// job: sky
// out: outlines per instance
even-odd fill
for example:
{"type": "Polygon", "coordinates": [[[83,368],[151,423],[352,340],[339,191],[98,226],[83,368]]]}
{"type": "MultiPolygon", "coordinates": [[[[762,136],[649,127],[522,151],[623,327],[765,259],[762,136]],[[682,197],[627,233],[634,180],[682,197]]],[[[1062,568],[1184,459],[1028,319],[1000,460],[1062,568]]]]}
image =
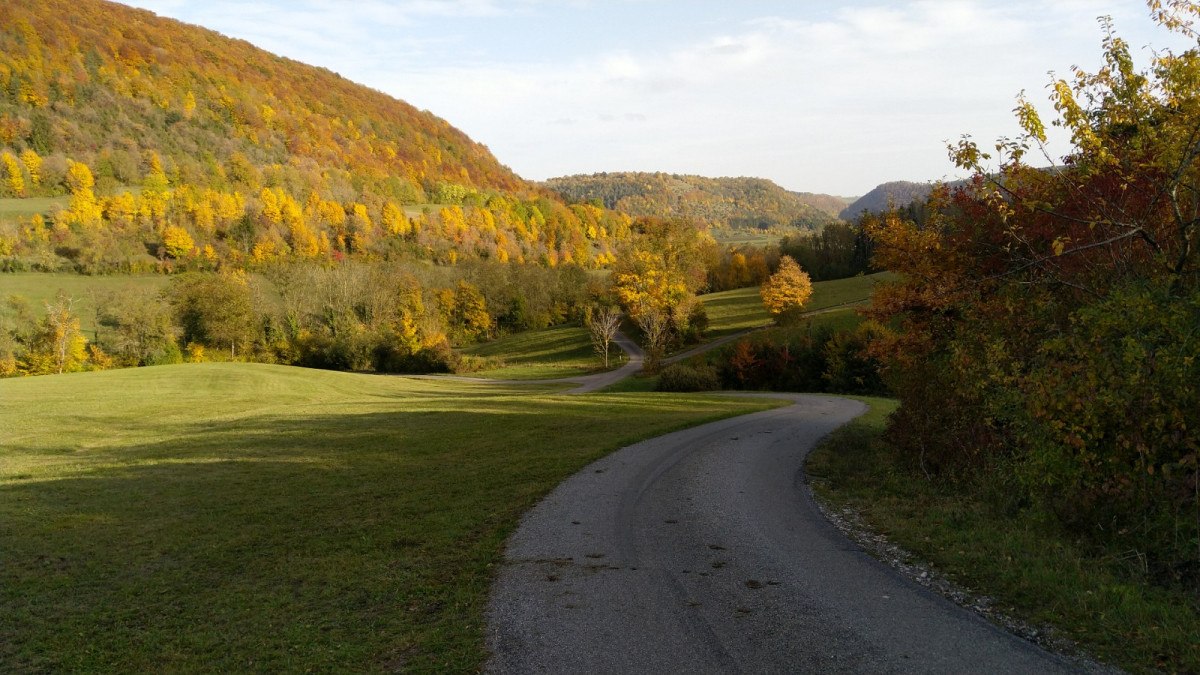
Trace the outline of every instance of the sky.
{"type": "MultiPolygon", "coordinates": [[[[1054,114],[1047,95],[1052,72],[1064,77],[1074,65],[1093,71],[1101,60],[1099,16],[1110,16],[1141,64],[1149,63],[1152,48],[1182,48],[1181,39],[1155,27],[1139,0],[923,0],[914,2],[769,0],[131,0],[126,3],[246,40],[266,50],[330,70],[435,113],[491,149],[500,161],[531,181],[575,173],[643,171],[768,178],[791,190],[858,196],[889,180],[937,180],[958,177],[945,147],[967,133],[985,145],[1018,132],[1011,110],[1022,90],[1050,118],[1054,114]]],[[[1061,136],[1052,136],[1053,152],[1060,155],[1068,150],[1061,136]]]]}

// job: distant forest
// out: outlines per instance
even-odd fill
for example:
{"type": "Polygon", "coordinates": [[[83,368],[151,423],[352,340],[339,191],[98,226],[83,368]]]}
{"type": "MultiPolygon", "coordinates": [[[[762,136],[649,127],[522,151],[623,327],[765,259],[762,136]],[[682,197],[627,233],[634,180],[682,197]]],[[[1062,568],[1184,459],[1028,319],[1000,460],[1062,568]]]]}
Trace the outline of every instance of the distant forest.
{"type": "Polygon", "coordinates": [[[816,230],[838,220],[829,213],[809,203],[812,199],[786,190],[769,180],[758,178],[719,178],[659,173],[623,172],[567,176],[548,180],[544,184],[571,202],[592,204],[638,216],[681,217],[700,221],[711,226],[767,230],[777,228],[816,230]]]}

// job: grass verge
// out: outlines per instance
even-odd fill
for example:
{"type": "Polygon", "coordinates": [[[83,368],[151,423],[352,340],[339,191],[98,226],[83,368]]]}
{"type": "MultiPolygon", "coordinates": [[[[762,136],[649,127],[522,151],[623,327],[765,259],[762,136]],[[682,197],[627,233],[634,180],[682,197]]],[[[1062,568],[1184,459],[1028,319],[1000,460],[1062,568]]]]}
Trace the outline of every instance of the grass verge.
{"type": "Polygon", "coordinates": [[[629,394],[561,395],[556,388],[471,384],[232,363],[171,366],[0,380],[0,672],[260,671],[477,671],[485,660],[483,612],[490,583],[507,538],[523,513],[556,484],[600,456],[638,440],[710,420],[772,407],[776,402],[697,395],[629,394]]]}
{"type": "Polygon", "coordinates": [[[926,561],[963,588],[991,597],[1002,612],[1030,623],[1052,627],[1054,634],[1070,639],[1097,658],[1133,671],[1200,672],[1200,603],[1186,592],[1169,590],[1149,584],[1130,561],[1117,554],[1096,551],[1027,513],[1004,513],[966,483],[933,483],[920,477],[890,451],[881,438],[888,413],[895,408],[895,400],[862,398],[872,410],[835,433],[810,456],[807,466],[815,493],[826,502],[858,512],[869,527],[926,561]]]}

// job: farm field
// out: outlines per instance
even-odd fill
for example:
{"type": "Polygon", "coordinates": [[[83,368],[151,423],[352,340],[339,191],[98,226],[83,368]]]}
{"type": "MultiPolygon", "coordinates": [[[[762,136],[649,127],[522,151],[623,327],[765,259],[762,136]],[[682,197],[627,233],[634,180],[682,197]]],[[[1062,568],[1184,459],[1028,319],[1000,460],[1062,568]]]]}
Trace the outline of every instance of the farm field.
{"type": "Polygon", "coordinates": [[[483,607],[502,544],[522,513],[561,480],[601,455],[637,440],[717,418],[770,407],[774,402],[695,395],[631,394],[564,395],[554,386],[518,387],[352,374],[267,365],[226,363],[153,367],[0,381],[0,427],[6,430],[0,454],[0,663],[5,671],[477,670],[483,662],[483,607]]]}

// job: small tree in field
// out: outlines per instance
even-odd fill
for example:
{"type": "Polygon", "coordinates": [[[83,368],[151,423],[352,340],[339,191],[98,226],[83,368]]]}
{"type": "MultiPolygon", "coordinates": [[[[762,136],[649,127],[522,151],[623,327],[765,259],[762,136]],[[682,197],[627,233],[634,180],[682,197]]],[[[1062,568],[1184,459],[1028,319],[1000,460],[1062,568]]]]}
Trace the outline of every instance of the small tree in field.
{"type": "Polygon", "coordinates": [[[670,335],[670,315],[656,309],[646,309],[635,315],[635,321],[643,332],[645,351],[645,362],[644,369],[648,372],[656,372],[660,360],[664,355],[670,335]]]}
{"type": "Polygon", "coordinates": [[[801,269],[794,259],[786,255],[781,257],[778,270],[763,285],[760,292],[765,308],[778,323],[783,323],[799,313],[812,294],[812,284],[809,275],[801,269]]]}
{"type": "Polygon", "coordinates": [[[589,311],[585,322],[590,334],[592,344],[595,350],[603,359],[605,368],[609,368],[609,356],[611,345],[619,330],[621,318],[620,309],[614,306],[609,306],[598,309],[594,309],[589,311]]]}

